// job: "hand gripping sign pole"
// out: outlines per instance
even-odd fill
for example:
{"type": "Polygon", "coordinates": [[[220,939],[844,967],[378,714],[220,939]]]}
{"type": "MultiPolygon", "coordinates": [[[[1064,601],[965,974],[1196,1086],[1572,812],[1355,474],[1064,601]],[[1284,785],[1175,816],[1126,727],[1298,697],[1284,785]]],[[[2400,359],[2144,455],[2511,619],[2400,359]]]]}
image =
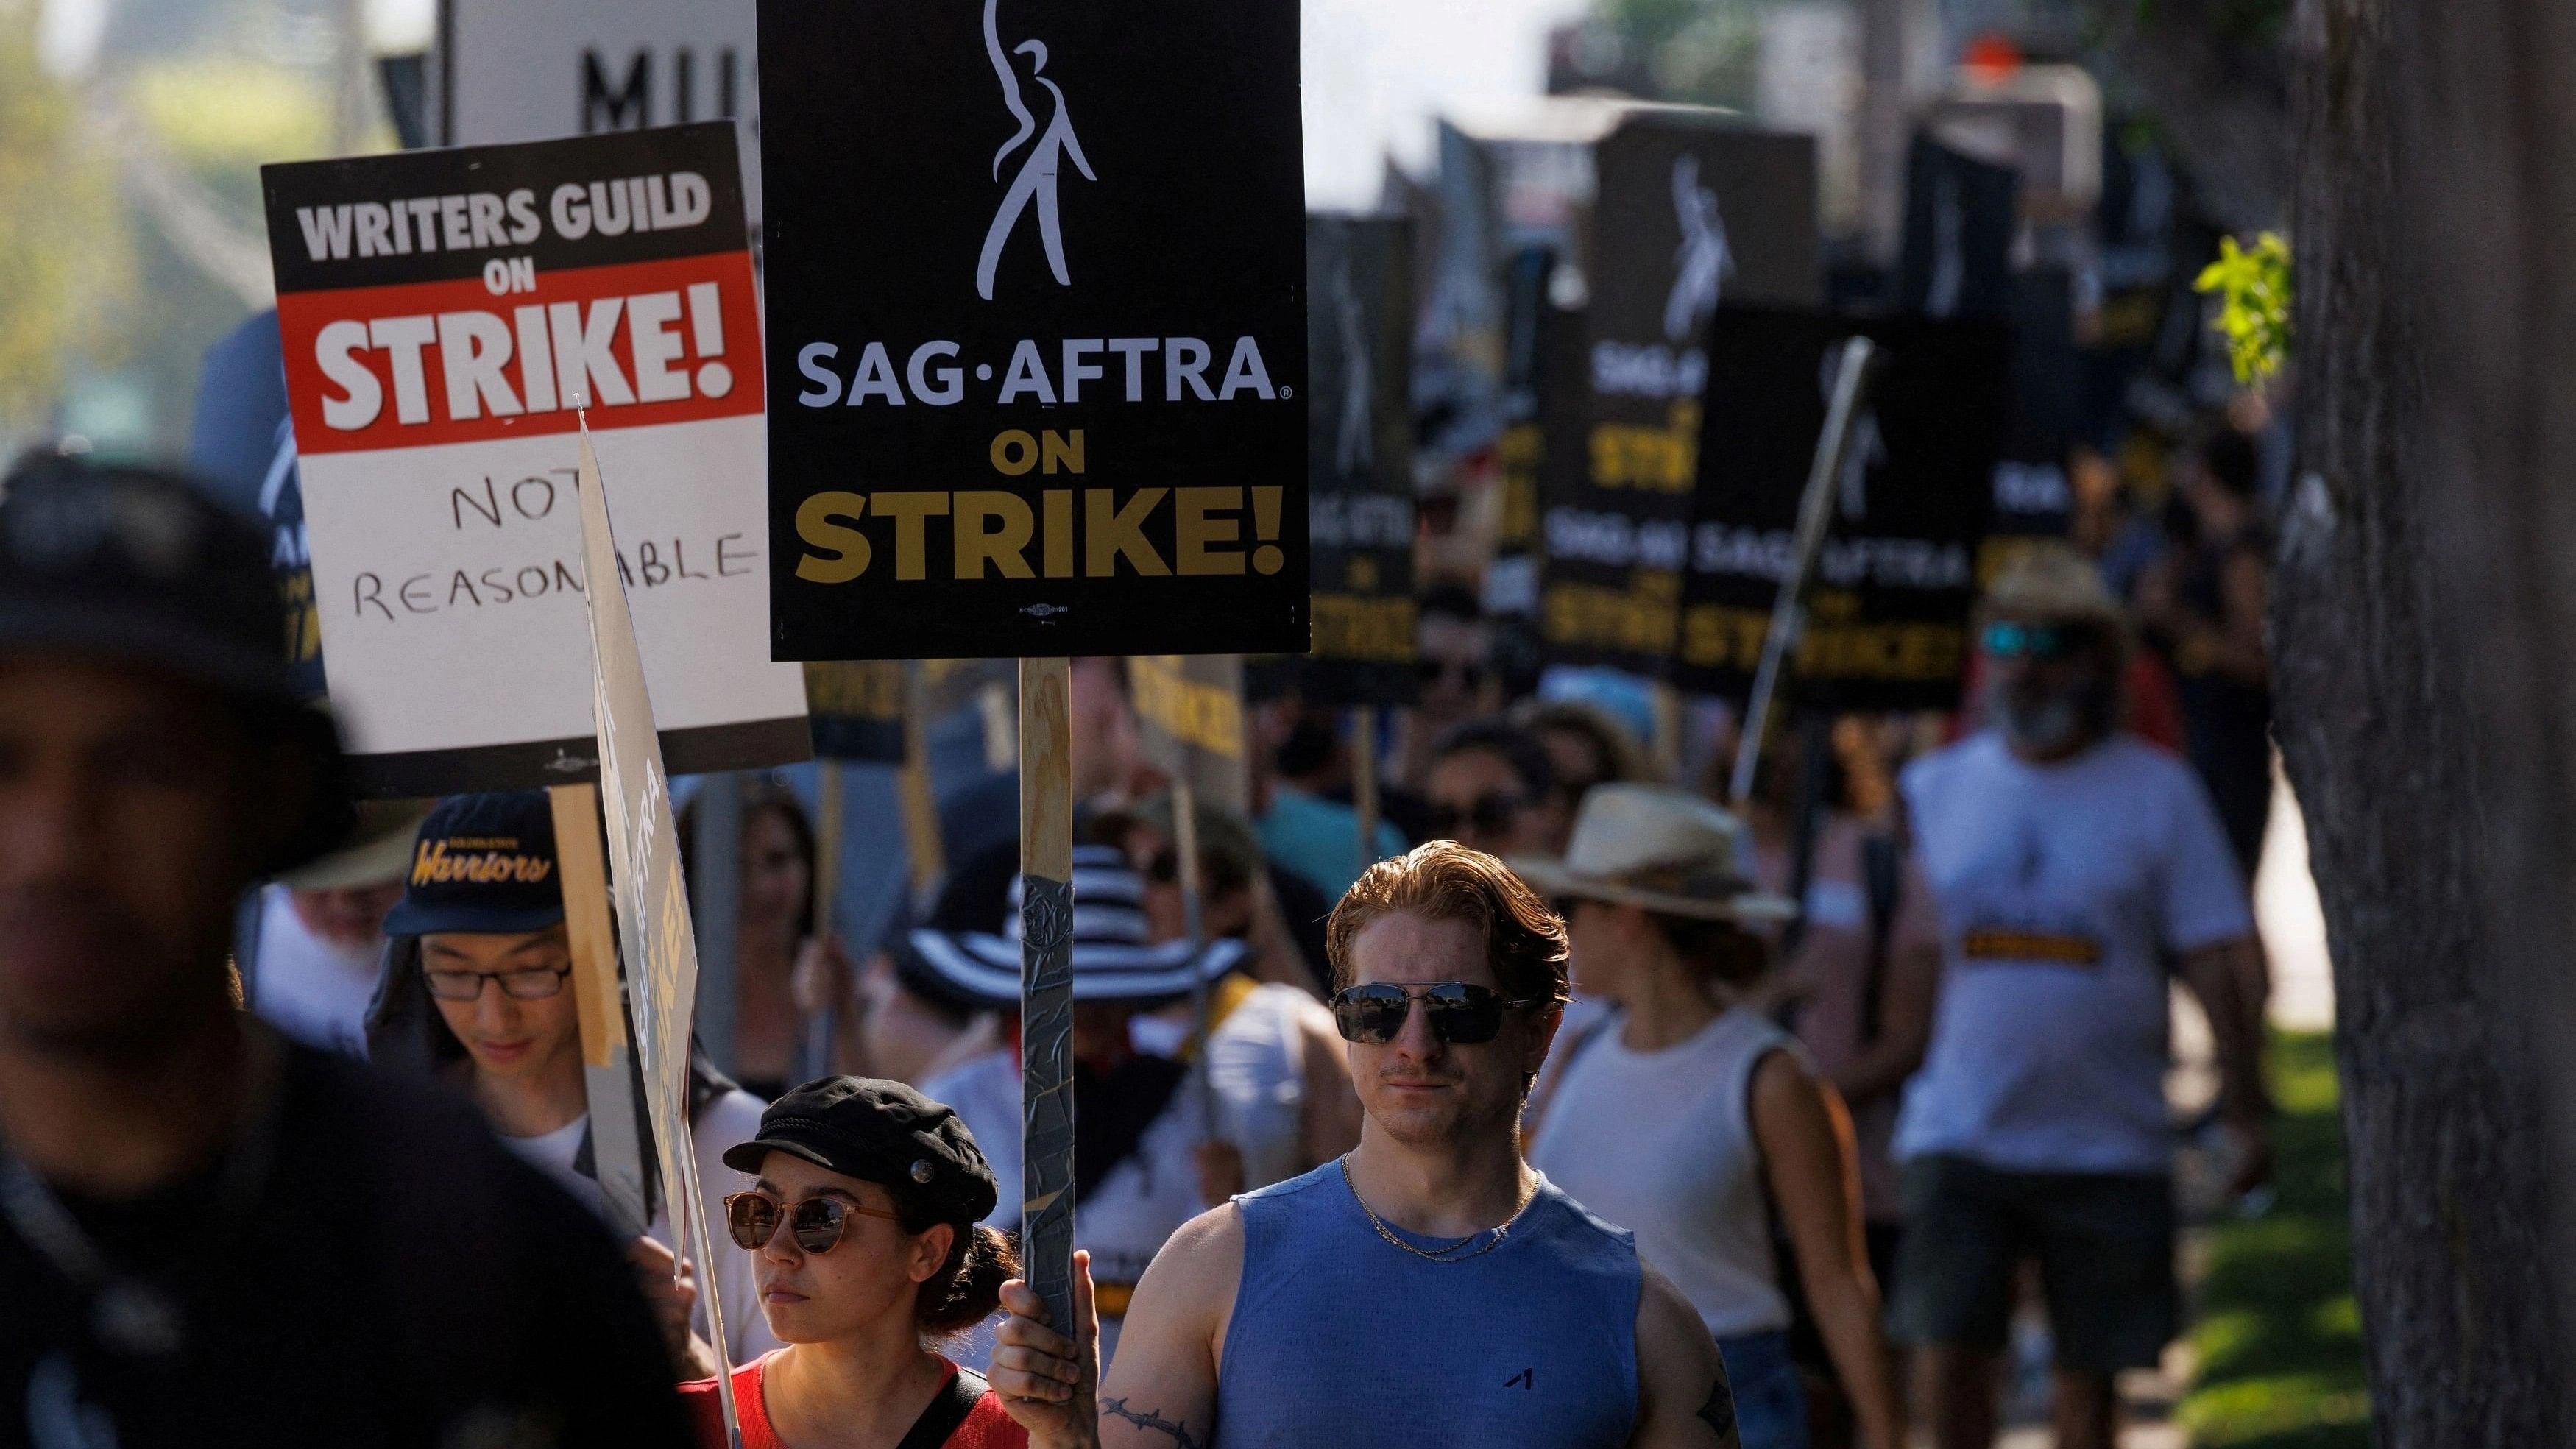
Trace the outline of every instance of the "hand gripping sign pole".
{"type": "Polygon", "coordinates": [[[621,992],[600,832],[598,790],[594,784],[549,787],[579,1022],[595,1172],[613,1234],[623,1242],[645,1235],[650,1219],[639,1136],[635,1120],[630,1047],[621,992]]]}
{"type": "Polygon", "coordinates": [[[1855,336],[1842,343],[1831,402],[1801,501],[1791,571],[1781,580],[1763,652],[1745,712],[1729,789],[1729,801],[1740,806],[1751,794],[1763,738],[1783,674],[1805,622],[1805,591],[1823,544],[1845,458],[1863,411],[1878,351],[1870,339],[1855,336]]]}
{"type": "Polygon", "coordinates": [[[1072,803],[1068,706],[1069,658],[1025,658],[1020,661],[1020,839],[1022,963],[1023,1151],[1022,1254],[1026,1280],[1046,1304],[1052,1324],[1069,1335],[1074,1332],[1072,1293],[1074,1121],[1072,1035],[1072,803]]]}
{"type": "MultiPolygon", "coordinates": [[[[596,457],[585,424],[581,436],[578,482],[587,611],[592,644],[596,731],[619,926],[634,970],[637,1040],[664,1191],[684,1252],[694,1248],[710,1339],[725,1359],[726,1334],[709,1225],[705,1220],[688,1117],[690,1035],[698,966],[689,905],[680,870],[678,833],[645,677],[623,586],[596,457]]],[[[741,1438],[729,1366],[716,1376],[730,1444],[739,1449],[741,1438]]]]}

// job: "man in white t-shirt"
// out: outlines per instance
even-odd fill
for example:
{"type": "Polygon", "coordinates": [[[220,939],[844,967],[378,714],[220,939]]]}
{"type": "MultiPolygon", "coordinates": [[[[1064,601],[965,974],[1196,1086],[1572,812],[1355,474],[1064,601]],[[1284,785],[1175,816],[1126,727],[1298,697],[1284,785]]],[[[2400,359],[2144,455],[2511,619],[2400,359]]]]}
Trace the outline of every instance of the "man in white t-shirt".
{"type": "Polygon", "coordinates": [[[1996,1427],[1994,1356],[2003,1347],[2019,1263],[2039,1261],[2055,1349],[2055,1421],[2059,1449],[2111,1449],[2116,1426],[2115,1373],[2154,1364],[2177,1329],[2171,1127],[2164,1095],[2170,974],[2179,974],[2206,1006],[2220,1054],[2223,1118],[2240,1147],[2240,1189],[2268,1171],[2267,1104],[2261,1082],[2263,965],[2244,888],[2215,810],[2187,762],[2115,730],[2126,624],[2087,560],[2062,546],[2043,546],[1997,580],[1982,637],[1997,726],[1914,763],[1901,782],[1916,855],[1940,905],[1945,974],[1926,1061],[1908,1089],[1896,1136],[1909,1222],[1892,1313],[1897,1334],[1914,1344],[1940,1449],[1988,1449],[1996,1427]]]}
{"type": "MultiPolygon", "coordinates": [[[[504,1146],[541,1169],[596,1212],[604,1203],[592,1164],[588,1100],[551,807],[542,790],[449,797],[422,825],[402,899],[387,916],[387,976],[368,1024],[371,1058],[390,1071],[425,1071],[468,1092],[504,1146]]],[[[710,1222],[721,1222],[723,1196],[750,1188],[751,1178],[722,1165],[723,1150],[757,1135],[763,1104],[692,1055],[691,1118],[703,1206],[710,1222]]],[[[702,1304],[673,1286],[672,1255],[679,1243],[667,1205],[656,1202],[637,1256],[686,1378],[707,1377],[715,1371],[702,1304]]],[[[740,1364],[778,1346],[757,1303],[750,1255],[724,1251],[716,1268],[727,1330],[726,1362],[740,1364]]],[[[648,1190],[658,1198],[658,1176],[647,1167],[648,1190]]]]}

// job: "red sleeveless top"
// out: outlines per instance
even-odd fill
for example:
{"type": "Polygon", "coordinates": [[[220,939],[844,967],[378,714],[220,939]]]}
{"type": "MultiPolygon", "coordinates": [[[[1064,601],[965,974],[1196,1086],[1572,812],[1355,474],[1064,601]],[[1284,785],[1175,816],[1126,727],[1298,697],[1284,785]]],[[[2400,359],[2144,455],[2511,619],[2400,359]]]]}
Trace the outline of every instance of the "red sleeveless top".
{"type": "MultiPolygon", "coordinates": [[[[987,1389],[978,1399],[963,1423],[942,1442],[943,1449],[1027,1449],[1027,1432],[1008,1416],[996,1394],[987,1389]]],[[[787,1449],[767,1419],[763,1384],[765,1367],[775,1352],[733,1370],[733,1384],[743,1449],[787,1449]]],[[[728,1449],[721,1400],[714,1378],[680,1384],[679,1392],[702,1445],[710,1449],[728,1449]]],[[[953,1363],[947,1363],[947,1381],[953,1381],[959,1371],[953,1363]]]]}

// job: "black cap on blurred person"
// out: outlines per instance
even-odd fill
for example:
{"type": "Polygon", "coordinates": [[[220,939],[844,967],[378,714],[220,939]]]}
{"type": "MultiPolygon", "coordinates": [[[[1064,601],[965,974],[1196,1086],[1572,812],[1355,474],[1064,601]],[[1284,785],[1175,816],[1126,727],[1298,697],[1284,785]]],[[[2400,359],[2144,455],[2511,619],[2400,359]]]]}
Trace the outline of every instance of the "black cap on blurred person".
{"type": "Polygon", "coordinates": [[[721,1160],[736,1171],[758,1175],[770,1151],[785,1152],[837,1174],[886,1186],[899,1203],[917,1204],[921,1215],[937,1222],[972,1223],[990,1214],[998,1202],[998,1184],[971,1132],[950,1108],[900,1081],[837,1076],[816,1079],[788,1092],[764,1111],[757,1139],[728,1148],[721,1160]]]}
{"type": "Polygon", "coordinates": [[[94,465],[75,457],[44,455],[21,461],[0,488],[0,653],[36,652],[127,663],[207,687],[235,703],[261,741],[290,741],[307,755],[314,786],[302,822],[265,871],[283,871],[323,853],[347,834],[353,819],[337,734],[327,714],[301,703],[291,685],[287,656],[288,618],[261,536],[173,475],[144,468],[94,465]]]}
{"type": "Polygon", "coordinates": [[[389,937],[449,933],[515,934],[543,930],[566,919],[562,886],[557,874],[556,837],[550,799],[542,790],[457,795],[439,802],[420,828],[404,878],[405,893],[386,918],[384,930],[389,937]]]}

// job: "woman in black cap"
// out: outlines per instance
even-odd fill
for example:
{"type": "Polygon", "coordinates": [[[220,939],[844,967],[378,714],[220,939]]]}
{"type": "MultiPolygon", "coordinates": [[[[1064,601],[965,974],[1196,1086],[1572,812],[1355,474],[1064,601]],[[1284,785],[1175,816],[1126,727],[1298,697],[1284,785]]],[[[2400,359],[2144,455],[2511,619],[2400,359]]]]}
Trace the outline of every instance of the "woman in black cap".
{"type": "MultiPolygon", "coordinates": [[[[1014,1249],[998,1231],[975,1224],[996,1206],[997,1183],[972,1135],[950,1109],[900,1082],[831,1076],[800,1086],[766,1109],[757,1138],[726,1150],[725,1165],[757,1177],[753,1189],[726,1198],[726,1223],[734,1243],[751,1253],[762,1312],[783,1347],[732,1371],[742,1449],[816,1449],[823,1445],[897,1449],[1023,1449],[1027,1437],[980,1378],[925,1345],[971,1328],[996,1312],[1001,1285],[1018,1271],[1014,1249]]],[[[681,1387],[708,1446],[726,1445],[716,1381],[711,1378],[681,1387]]]]}

